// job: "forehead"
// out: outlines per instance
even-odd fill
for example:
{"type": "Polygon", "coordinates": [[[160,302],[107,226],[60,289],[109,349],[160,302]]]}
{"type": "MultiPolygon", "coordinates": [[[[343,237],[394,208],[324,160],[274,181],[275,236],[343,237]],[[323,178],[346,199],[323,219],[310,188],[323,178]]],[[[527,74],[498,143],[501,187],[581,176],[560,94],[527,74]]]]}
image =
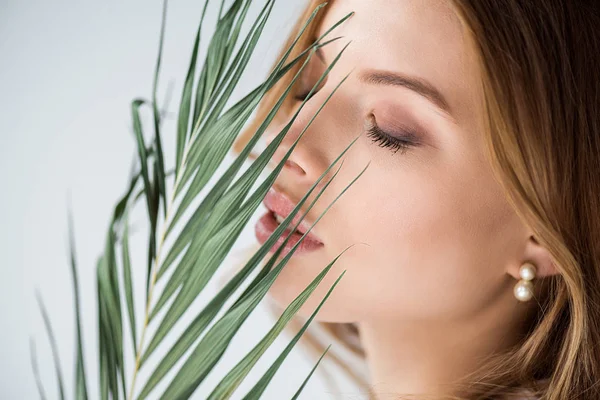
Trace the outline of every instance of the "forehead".
{"type": "Polygon", "coordinates": [[[346,42],[352,41],[343,57],[359,69],[381,69],[415,76],[429,81],[445,96],[457,120],[462,119],[468,115],[476,98],[475,91],[477,75],[477,70],[469,51],[463,32],[463,28],[449,1],[439,0],[333,0],[328,7],[322,23],[317,32],[319,36],[352,10],[356,13],[330,33],[328,38],[343,36],[330,50],[332,55],[337,53],[346,42]]]}

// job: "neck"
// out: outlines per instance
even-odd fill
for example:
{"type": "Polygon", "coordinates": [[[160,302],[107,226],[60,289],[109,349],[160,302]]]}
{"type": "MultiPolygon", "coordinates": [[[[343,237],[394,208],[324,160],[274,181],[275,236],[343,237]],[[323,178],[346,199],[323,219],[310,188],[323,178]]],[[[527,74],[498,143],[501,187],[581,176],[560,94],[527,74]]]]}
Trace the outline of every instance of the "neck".
{"type": "Polygon", "coordinates": [[[484,363],[489,356],[507,349],[516,344],[519,339],[517,322],[526,317],[527,307],[515,306],[515,299],[504,299],[489,307],[478,315],[462,321],[453,323],[409,323],[405,321],[375,320],[363,321],[358,324],[362,345],[365,351],[371,377],[372,390],[376,400],[385,400],[398,399],[399,395],[413,395],[420,399],[429,398],[445,398],[458,395],[458,387],[452,385],[460,383],[462,378],[475,371],[484,363]]]}

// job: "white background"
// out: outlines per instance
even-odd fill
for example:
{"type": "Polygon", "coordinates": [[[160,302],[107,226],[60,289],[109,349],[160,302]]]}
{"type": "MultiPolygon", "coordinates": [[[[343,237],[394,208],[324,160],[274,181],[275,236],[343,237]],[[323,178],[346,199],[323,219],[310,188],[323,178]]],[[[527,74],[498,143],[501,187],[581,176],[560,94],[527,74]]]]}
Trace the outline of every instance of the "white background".
{"type": "MultiPolygon", "coordinates": [[[[2,326],[0,332],[0,397],[4,399],[38,399],[30,362],[29,339],[35,340],[41,376],[49,398],[58,398],[50,348],[35,299],[35,289],[39,289],[51,316],[61,358],[68,399],[72,397],[74,333],[73,303],[67,248],[67,208],[69,193],[73,210],[82,295],[86,364],[92,398],[97,398],[95,274],[95,262],[101,251],[112,208],[125,189],[135,144],[131,131],[130,102],[135,97],[150,98],[155,58],[157,54],[162,2],[157,0],[99,1],[0,0],[0,178],[2,206],[0,304],[2,326]]],[[[175,114],[204,0],[173,0],[169,3],[159,98],[164,98],[169,81],[173,81],[173,95],[169,110],[175,114]]],[[[246,75],[234,97],[252,88],[264,77],[285,37],[306,1],[279,0],[246,75]]],[[[263,397],[269,399],[290,398],[312,366],[312,360],[298,349],[289,358],[263,397]]],[[[262,309],[254,313],[220,364],[217,372],[225,371],[266,332],[272,322],[267,312],[262,309]]],[[[133,234],[132,245],[137,265],[136,293],[143,294],[146,230],[133,234]]],[[[336,399],[319,375],[315,375],[304,392],[303,399],[336,399]]],[[[168,169],[173,165],[174,124],[172,116],[165,123],[163,136],[168,169]]],[[[278,340],[258,366],[261,373],[289,339],[286,335],[278,340]]],[[[338,398],[359,399],[346,381],[338,398]]],[[[210,388],[203,385],[193,398],[203,399],[210,388]]],[[[251,22],[263,2],[256,0],[249,18],[251,22]]],[[[143,207],[132,219],[132,225],[144,220],[143,207]]],[[[207,15],[207,26],[212,26],[217,6],[207,15]]],[[[141,315],[143,297],[139,296],[135,303],[141,315]]],[[[244,241],[250,244],[254,236],[246,231],[244,241]]],[[[147,112],[143,119],[148,129],[150,120],[147,112]]],[[[242,388],[249,388],[252,382],[245,382],[242,388]]]]}

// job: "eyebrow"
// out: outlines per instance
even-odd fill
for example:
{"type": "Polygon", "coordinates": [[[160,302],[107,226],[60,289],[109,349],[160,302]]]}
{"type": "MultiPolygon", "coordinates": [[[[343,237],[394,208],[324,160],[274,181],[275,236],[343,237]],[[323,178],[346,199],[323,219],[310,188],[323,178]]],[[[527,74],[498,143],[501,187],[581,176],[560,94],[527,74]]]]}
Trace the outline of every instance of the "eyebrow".
{"type": "MultiPolygon", "coordinates": [[[[368,70],[360,72],[359,81],[363,83],[375,85],[394,86],[404,87],[417,93],[430,101],[447,114],[451,114],[451,110],[448,102],[442,94],[430,83],[423,79],[389,71],[379,70],[368,70]]],[[[316,54],[325,64],[326,62],[322,50],[319,47],[316,54]]]]}

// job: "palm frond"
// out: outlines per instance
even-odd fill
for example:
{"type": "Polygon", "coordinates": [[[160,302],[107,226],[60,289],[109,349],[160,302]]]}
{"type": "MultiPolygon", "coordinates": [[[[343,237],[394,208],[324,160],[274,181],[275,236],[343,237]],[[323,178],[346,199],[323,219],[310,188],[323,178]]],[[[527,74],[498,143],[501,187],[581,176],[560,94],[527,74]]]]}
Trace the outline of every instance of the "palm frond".
{"type": "MultiPolygon", "coordinates": [[[[310,97],[338,62],[348,45],[342,48],[288,122],[255,160],[242,172],[251,151],[275,118],[294,85],[317,50],[341,38],[325,39],[328,34],[354,13],[347,14],[292,59],[288,60],[303,34],[326,3],[317,7],[265,79],[245,96],[226,108],[246,69],[273,9],[274,0],[266,0],[246,34],[241,33],[253,0],[233,0],[227,8],[224,0],[220,3],[217,23],[202,64],[198,66],[202,28],[210,1],[204,4],[181,94],[175,139],[175,167],[170,173],[165,170],[161,126],[162,114],[156,101],[163,50],[167,4],[164,0],[158,54],[154,72],[151,102],[138,97],[130,103],[139,169],[132,171],[127,190],[115,207],[106,232],[104,247],[96,265],[99,392],[102,399],[143,399],[158,396],[159,383],[165,384],[162,399],[188,398],[199,386],[221,358],[244,322],[263,299],[304,238],[337,200],[360,178],[368,166],[338,194],[284,258],[278,259],[292,234],[338,174],[343,164],[343,158],[359,137],[354,138],[314,183],[277,229],[246,263],[191,320],[161,359],[151,366],[149,359],[166,341],[214,276],[274,183],[294,149],[314,120],[348,76],[342,79],[324,101],[275,167],[264,177],[264,171],[310,97]],[[135,258],[130,253],[129,214],[143,197],[149,225],[146,273],[146,300],[144,316],[135,315],[134,292],[135,258]],[[210,188],[206,187],[223,163],[236,139],[267,92],[296,66],[298,70],[243,149],[210,188]],[[143,105],[151,106],[154,136],[150,144],[146,142],[141,112],[143,105]],[[278,239],[287,229],[313,193],[314,197],[299,220],[273,254],[261,265],[278,239]],[[137,394],[136,380],[142,368],[150,369],[137,394]],[[132,354],[135,360],[132,371],[126,371],[125,354],[132,354]],[[168,191],[165,179],[173,174],[174,185],[168,191]],[[205,188],[208,192],[192,210],[192,205],[205,188]],[[244,290],[226,307],[227,303],[244,284],[244,290]],[[132,350],[127,348],[126,335],[131,335],[132,350]],[[129,334],[123,332],[129,324],[129,334]]],[[[267,334],[226,374],[209,395],[210,399],[227,399],[234,393],[267,349],[313,293],[346,249],[327,265],[286,309],[267,334]]],[[[85,374],[80,314],[80,303],[71,216],[69,212],[69,228],[77,329],[76,398],[87,398],[88,391],[85,374]]],[[[342,277],[342,272],[297,334],[244,398],[258,399],[342,277]]],[[[317,367],[318,362],[295,394],[296,399],[317,367]]]]}

